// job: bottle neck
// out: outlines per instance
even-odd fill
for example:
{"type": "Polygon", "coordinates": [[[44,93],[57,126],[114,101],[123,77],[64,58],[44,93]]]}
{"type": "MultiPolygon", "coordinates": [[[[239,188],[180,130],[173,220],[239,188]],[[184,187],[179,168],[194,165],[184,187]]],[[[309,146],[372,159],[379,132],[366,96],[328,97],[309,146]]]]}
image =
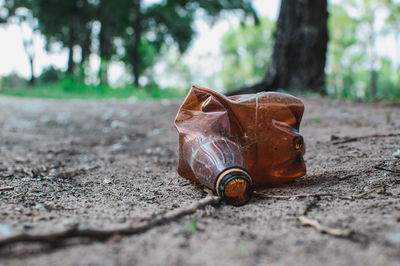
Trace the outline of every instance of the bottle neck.
{"type": "Polygon", "coordinates": [[[192,170],[198,181],[210,189],[215,190],[215,185],[218,179],[218,177],[228,169],[234,168],[245,169],[246,163],[245,153],[240,145],[228,139],[222,138],[214,138],[205,140],[200,139],[185,143],[184,149],[189,153],[180,155],[188,159],[188,164],[192,170]]]}
{"type": "Polygon", "coordinates": [[[238,168],[232,168],[226,170],[220,174],[217,180],[215,189],[218,195],[225,201],[230,204],[238,206],[242,205],[248,202],[251,197],[253,190],[253,185],[250,176],[247,172],[242,169],[238,168]]]}

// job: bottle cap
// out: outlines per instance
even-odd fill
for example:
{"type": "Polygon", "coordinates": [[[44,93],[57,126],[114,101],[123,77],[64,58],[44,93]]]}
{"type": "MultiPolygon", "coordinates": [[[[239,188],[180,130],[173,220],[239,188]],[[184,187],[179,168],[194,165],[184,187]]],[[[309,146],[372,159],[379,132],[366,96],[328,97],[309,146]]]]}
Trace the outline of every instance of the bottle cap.
{"type": "Polygon", "coordinates": [[[239,168],[232,168],[234,169],[229,169],[221,173],[217,181],[216,188],[217,193],[223,200],[229,204],[233,205],[238,206],[242,205],[248,202],[251,197],[253,190],[252,181],[248,173],[243,170],[239,168]]]}

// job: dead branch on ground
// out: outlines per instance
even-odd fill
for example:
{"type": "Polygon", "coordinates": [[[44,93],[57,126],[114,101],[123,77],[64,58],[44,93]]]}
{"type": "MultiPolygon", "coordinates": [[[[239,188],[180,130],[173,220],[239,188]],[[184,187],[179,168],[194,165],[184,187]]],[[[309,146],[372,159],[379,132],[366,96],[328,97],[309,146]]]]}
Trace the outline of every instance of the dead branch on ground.
{"type": "Polygon", "coordinates": [[[393,173],[400,174],[400,170],[394,170],[382,167],[382,165],[386,162],[383,162],[379,164],[375,166],[374,165],[374,169],[381,170],[393,173]]]}
{"type": "Polygon", "coordinates": [[[322,225],[317,221],[313,219],[311,219],[303,215],[302,215],[298,217],[299,220],[303,226],[310,226],[317,230],[317,231],[321,233],[325,233],[332,236],[337,237],[345,238],[350,237],[353,233],[352,231],[333,228],[327,227],[322,225]]]}
{"type": "Polygon", "coordinates": [[[19,243],[38,243],[54,245],[58,245],[69,239],[78,238],[87,238],[94,240],[104,241],[116,235],[124,236],[128,236],[143,233],[155,227],[167,224],[187,215],[195,213],[198,210],[208,205],[218,204],[222,198],[214,196],[207,196],[207,197],[196,202],[188,206],[182,207],[166,213],[165,215],[160,214],[153,219],[142,224],[119,229],[107,230],[86,229],[72,228],[65,231],[47,234],[40,234],[36,235],[28,234],[22,234],[9,237],[0,240],[0,248],[4,248],[4,247],[19,243]]]}
{"type": "Polygon", "coordinates": [[[359,199],[366,199],[366,196],[368,196],[373,193],[377,191],[376,190],[373,190],[369,191],[363,191],[357,194],[347,195],[341,195],[333,193],[322,193],[308,194],[286,195],[268,195],[261,193],[254,192],[256,193],[254,193],[257,197],[267,199],[286,200],[290,200],[304,198],[315,198],[328,197],[332,199],[352,200],[359,199]]]}
{"type": "Polygon", "coordinates": [[[4,187],[0,187],[0,191],[3,191],[14,190],[14,187],[8,186],[2,186],[4,187]]]}
{"type": "Polygon", "coordinates": [[[374,138],[381,138],[392,137],[396,137],[400,136],[400,134],[398,133],[392,133],[388,134],[380,134],[368,135],[356,137],[345,137],[337,139],[334,139],[332,142],[333,145],[343,144],[351,142],[353,142],[365,139],[374,138]]]}
{"type": "Polygon", "coordinates": [[[262,198],[271,199],[285,200],[301,198],[314,197],[320,197],[324,196],[329,197],[333,197],[337,196],[337,195],[330,193],[325,193],[307,194],[289,195],[267,195],[260,193],[255,192],[254,194],[262,198]]]}
{"type": "Polygon", "coordinates": [[[96,169],[100,168],[100,166],[96,165],[98,166],[96,166],[89,168],[83,168],[71,171],[57,173],[55,176],[57,178],[72,178],[79,175],[83,174],[96,169]]]}
{"type": "Polygon", "coordinates": [[[342,180],[350,178],[359,175],[357,174],[347,174],[349,175],[342,176],[337,179],[342,180]]]}

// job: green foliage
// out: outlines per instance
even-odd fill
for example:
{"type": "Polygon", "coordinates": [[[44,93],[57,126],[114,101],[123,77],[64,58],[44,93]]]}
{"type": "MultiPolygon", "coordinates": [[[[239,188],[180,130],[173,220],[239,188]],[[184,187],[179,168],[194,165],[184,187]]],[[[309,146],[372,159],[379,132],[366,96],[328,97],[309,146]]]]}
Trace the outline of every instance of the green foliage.
{"type": "Polygon", "coordinates": [[[117,88],[112,88],[107,85],[88,85],[78,82],[74,76],[67,76],[58,82],[52,83],[39,84],[34,87],[27,87],[26,81],[17,88],[17,84],[13,84],[10,86],[4,87],[4,89],[0,90],[0,94],[25,97],[63,99],[127,99],[132,97],[140,100],[149,99],[176,98],[183,98],[186,94],[185,90],[170,88],[162,89],[154,85],[150,87],[139,88],[129,85],[117,88]]]}
{"type": "Polygon", "coordinates": [[[237,247],[239,252],[241,253],[239,254],[246,255],[248,252],[248,246],[244,243],[239,243],[241,244],[237,247]]]}
{"type": "Polygon", "coordinates": [[[375,30],[376,18],[376,10],[385,10],[390,11],[389,15],[386,19],[391,21],[392,25],[390,29],[385,29],[386,34],[392,30],[392,33],[397,34],[393,29],[400,28],[400,25],[393,21],[393,16],[400,17],[400,12],[392,1],[386,0],[367,0],[362,1],[344,0],[329,5],[330,16],[329,21],[330,41],[328,54],[327,77],[327,93],[342,98],[396,98],[400,97],[400,88],[398,84],[400,72],[391,59],[380,56],[377,52],[375,42],[378,37],[382,36],[382,32],[375,30]],[[398,12],[396,16],[392,14],[398,12]]]}
{"type": "Polygon", "coordinates": [[[197,221],[194,217],[194,219],[192,219],[189,225],[189,228],[190,232],[195,233],[197,229],[197,221]]]}
{"type": "Polygon", "coordinates": [[[66,47],[70,47],[73,45],[79,45],[82,38],[84,38],[87,33],[84,29],[85,29],[93,14],[93,10],[88,1],[78,0],[59,1],[47,0],[31,0],[27,6],[27,7],[31,9],[34,15],[39,21],[39,30],[46,38],[48,43],[57,42],[61,42],[66,47]]]}
{"type": "Polygon", "coordinates": [[[51,66],[45,69],[44,69],[40,76],[37,79],[38,83],[44,84],[48,83],[52,83],[57,82],[63,79],[65,75],[62,71],[51,66]]]}
{"type": "Polygon", "coordinates": [[[222,52],[224,57],[221,75],[225,88],[235,88],[246,83],[252,83],[261,79],[265,74],[267,66],[269,63],[272,51],[273,39],[272,35],[274,24],[266,18],[263,18],[258,25],[251,26],[247,25],[240,25],[239,28],[232,30],[225,34],[222,41],[222,52]]]}
{"type": "MultiPolygon", "coordinates": [[[[49,51],[52,43],[57,43],[69,49],[68,74],[77,72],[74,58],[75,48],[79,47],[81,51],[79,64],[84,65],[88,60],[90,54],[96,52],[102,60],[98,75],[102,84],[107,84],[108,69],[109,63],[113,60],[123,60],[132,71],[136,82],[142,74],[156,62],[163,46],[176,45],[182,53],[188,48],[195,34],[194,22],[199,10],[204,11],[213,22],[223,10],[244,11],[240,13],[243,17],[252,16],[257,18],[250,0],[219,1],[199,0],[168,0],[151,3],[140,0],[98,0],[94,1],[84,0],[3,0],[0,5],[0,24],[9,23],[18,19],[17,25],[26,20],[18,10],[24,9],[33,20],[34,31],[38,30],[46,40],[46,47],[49,51]],[[96,43],[96,50],[92,51],[92,42],[96,43]]],[[[33,53],[30,57],[33,61],[34,57],[33,53]]]]}
{"type": "Polygon", "coordinates": [[[76,68],[74,59],[76,47],[81,47],[81,59],[78,63],[83,64],[88,61],[93,41],[97,45],[96,51],[101,59],[101,65],[99,72],[101,83],[107,84],[108,64],[113,60],[123,60],[128,67],[132,69],[136,84],[143,73],[156,62],[163,46],[177,46],[181,52],[186,51],[195,35],[194,22],[201,9],[211,21],[215,21],[221,12],[225,10],[231,10],[244,19],[249,16],[257,18],[250,0],[225,0],[221,1],[199,0],[167,0],[150,3],[143,0],[99,0],[95,1],[83,0],[5,0],[4,12],[0,12],[0,23],[5,22],[14,15],[19,8],[28,9],[38,22],[37,28],[45,38],[47,48],[50,49],[52,43],[57,43],[69,49],[68,74],[75,73],[76,68]]]}
{"type": "Polygon", "coordinates": [[[328,26],[330,31],[330,39],[329,48],[328,67],[330,75],[327,78],[328,88],[332,89],[331,93],[343,97],[348,91],[353,84],[352,74],[353,64],[356,58],[352,55],[345,55],[347,56],[351,56],[353,60],[348,60],[344,62],[344,57],[348,48],[356,43],[356,30],[358,23],[356,19],[349,17],[342,5],[335,5],[331,4],[329,7],[330,17],[328,22],[328,26]]]}
{"type": "MultiPolygon", "coordinates": [[[[146,8],[142,8],[141,13],[140,22],[141,28],[132,27],[135,23],[139,23],[136,17],[132,17],[126,28],[125,34],[120,37],[124,40],[125,55],[122,58],[126,64],[132,68],[136,65],[140,65],[139,74],[141,75],[159,59],[163,47],[167,47],[176,46],[182,54],[186,51],[195,35],[194,22],[201,9],[212,24],[222,12],[227,10],[240,11],[240,16],[244,19],[249,16],[253,17],[257,22],[257,16],[249,0],[218,1],[202,0],[168,0],[150,5],[146,8]],[[135,60],[136,47],[135,38],[140,38],[139,51],[140,56],[135,60]]],[[[137,13],[137,10],[130,12],[137,13]]]]}
{"type": "Polygon", "coordinates": [[[380,62],[381,64],[378,80],[378,88],[379,88],[377,97],[380,98],[392,99],[396,98],[400,98],[400,86],[398,81],[399,79],[399,74],[394,67],[394,65],[389,58],[381,58],[380,62]]]}
{"type": "Polygon", "coordinates": [[[8,90],[12,90],[15,88],[21,87],[25,87],[28,85],[26,80],[18,75],[14,73],[13,73],[6,76],[0,77],[0,92],[2,92],[8,90]]]}

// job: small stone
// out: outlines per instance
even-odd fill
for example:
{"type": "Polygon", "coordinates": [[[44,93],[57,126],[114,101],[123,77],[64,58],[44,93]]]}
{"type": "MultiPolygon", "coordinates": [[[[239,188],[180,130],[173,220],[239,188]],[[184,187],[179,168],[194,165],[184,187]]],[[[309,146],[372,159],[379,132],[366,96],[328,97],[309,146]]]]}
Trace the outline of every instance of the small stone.
{"type": "Polygon", "coordinates": [[[121,143],[117,143],[111,146],[111,150],[115,152],[120,151],[123,149],[123,145],[121,143]]]}
{"type": "Polygon", "coordinates": [[[150,173],[151,171],[152,170],[148,167],[144,167],[143,170],[145,173],[150,173]]]}
{"type": "Polygon", "coordinates": [[[35,225],[29,224],[24,224],[23,227],[24,232],[25,231],[29,231],[33,230],[34,226],[35,225]]]}
{"type": "Polygon", "coordinates": [[[296,246],[300,246],[304,244],[304,240],[299,240],[301,239],[297,240],[296,240],[295,244],[296,246]]]}
{"type": "Polygon", "coordinates": [[[390,242],[395,245],[400,245],[400,231],[395,232],[394,234],[390,234],[389,239],[390,242]]]}
{"type": "Polygon", "coordinates": [[[126,128],[126,123],[122,122],[123,121],[113,120],[115,121],[112,121],[110,126],[112,127],[110,128],[117,129],[126,128]]]}
{"type": "Polygon", "coordinates": [[[165,131],[164,129],[156,129],[152,130],[149,134],[149,136],[154,136],[163,134],[165,131]]]}
{"type": "Polygon", "coordinates": [[[111,239],[112,241],[118,243],[122,241],[122,236],[118,234],[114,235],[111,239]]]}
{"type": "Polygon", "coordinates": [[[0,223],[0,236],[3,237],[11,236],[13,233],[13,226],[10,224],[4,223],[0,223]]]}

